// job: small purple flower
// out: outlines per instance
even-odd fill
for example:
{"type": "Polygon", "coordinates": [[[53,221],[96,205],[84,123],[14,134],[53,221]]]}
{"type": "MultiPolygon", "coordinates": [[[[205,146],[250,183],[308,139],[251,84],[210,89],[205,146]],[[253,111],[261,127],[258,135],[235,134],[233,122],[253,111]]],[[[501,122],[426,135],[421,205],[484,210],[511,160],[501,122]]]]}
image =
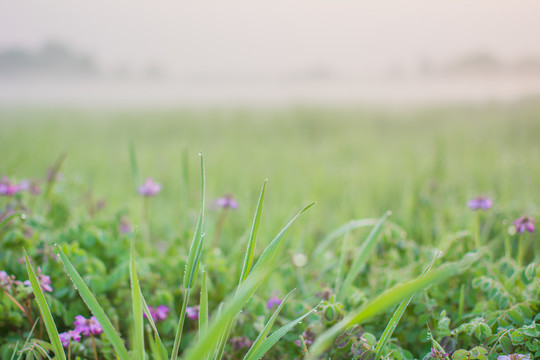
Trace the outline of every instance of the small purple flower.
{"type": "Polygon", "coordinates": [[[148,178],[145,183],[144,185],[138,187],[138,191],[140,195],[146,196],[148,197],[157,195],[161,190],[161,184],[154,182],[153,178],[148,178]]]}
{"type": "Polygon", "coordinates": [[[278,306],[282,303],[282,300],[280,298],[275,295],[272,295],[268,300],[266,305],[268,309],[272,309],[273,307],[278,306]]]}
{"type": "Polygon", "coordinates": [[[467,202],[468,207],[473,210],[479,210],[479,209],[483,210],[487,210],[492,207],[493,203],[492,199],[483,196],[479,196],[467,202]]]}
{"type": "Polygon", "coordinates": [[[81,333],[86,336],[88,336],[91,334],[96,335],[104,331],[103,330],[97,319],[93,316],[89,319],[84,318],[82,315],[77,315],[74,323],[75,327],[75,330],[81,333]]]}
{"type": "Polygon", "coordinates": [[[444,351],[438,350],[432,347],[431,350],[431,358],[443,360],[447,358],[450,355],[444,351]]]}
{"type": "MultiPolygon", "coordinates": [[[[303,338],[305,345],[309,346],[310,345],[312,344],[315,338],[315,334],[314,334],[309,327],[301,334],[302,339],[303,338]]],[[[294,342],[298,347],[302,347],[302,342],[299,340],[295,340],[294,342]]]]}
{"type": "Polygon", "coordinates": [[[499,360],[530,360],[530,359],[529,355],[517,354],[513,354],[509,355],[501,355],[496,359],[499,360]]]}
{"type": "Polygon", "coordinates": [[[72,339],[77,342],[79,342],[81,338],[80,332],[76,329],[74,330],[70,330],[66,332],[60,333],[59,336],[63,346],[67,348],[70,344],[71,339],[72,339]]]}
{"type": "Polygon", "coordinates": [[[19,190],[19,186],[14,184],[4,175],[1,180],[0,183],[0,195],[9,196],[15,195],[19,190]]]}
{"type": "MultiPolygon", "coordinates": [[[[40,286],[42,290],[47,292],[51,292],[54,290],[51,286],[51,282],[50,277],[41,273],[41,270],[39,266],[38,269],[38,279],[40,286]]],[[[31,284],[30,280],[26,280],[23,284],[27,286],[31,286],[31,284]]]]}
{"type": "Polygon", "coordinates": [[[236,209],[238,208],[238,204],[233,195],[229,194],[226,194],[216,200],[216,205],[224,209],[228,209],[228,208],[232,209],[236,209]]]}
{"type": "Polygon", "coordinates": [[[186,315],[189,319],[194,320],[198,318],[199,314],[200,307],[197,305],[195,306],[186,308],[186,315]]]}
{"type": "Polygon", "coordinates": [[[534,232],[535,228],[535,224],[534,226],[535,221],[534,219],[528,216],[521,216],[520,218],[516,219],[513,223],[513,224],[516,228],[517,231],[522,234],[526,231],[530,232],[530,233],[534,232]]]}
{"type": "MultiPolygon", "coordinates": [[[[150,306],[148,307],[151,315],[154,322],[162,321],[168,317],[169,308],[165,305],[161,305],[156,308],[154,308],[150,306]]],[[[143,313],[143,315],[146,319],[146,313],[143,313]]]]}

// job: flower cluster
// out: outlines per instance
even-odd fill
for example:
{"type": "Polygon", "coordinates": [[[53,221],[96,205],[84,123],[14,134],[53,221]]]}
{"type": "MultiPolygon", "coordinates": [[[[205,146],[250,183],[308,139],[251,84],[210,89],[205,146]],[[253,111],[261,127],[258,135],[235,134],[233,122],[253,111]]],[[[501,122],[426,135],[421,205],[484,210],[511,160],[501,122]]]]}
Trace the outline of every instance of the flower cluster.
{"type": "Polygon", "coordinates": [[[4,289],[9,291],[11,288],[11,287],[15,280],[15,278],[12,274],[12,276],[8,275],[6,271],[0,271],[0,289],[4,289]]]}
{"type": "MultiPolygon", "coordinates": [[[[308,327],[301,335],[302,338],[306,346],[307,345],[308,346],[312,344],[315,339],[315,335],[312,330],[308,327]]],[[[299,340],[295,340],[294,342],[297,346],[302,347],[302,342],[298,339],[299,340]]]]}
{"type": "MultiPolygon", "coordinates": [[[[167,306],[163,305],[159,305],[159,306],[154,308],[154,307],[149,306],[148,309],[149,307],[150,314],[154,322],[162,321],[168,317],[169,309],[167,306]]],[[[147,318],[146,317],[146,313],[143,313],[143,317],[147,318]]]]}
{"type": "Polygon", "coordinates": [[[69,347],[71,339],[72,340],[79,342],[82,335],[86,336],[97,335],[103,332],[103,329],[97,320],[93,315],[91,318],[87,319],[81,315],[77,315],[74,324],[75,328],[59,334],[61,342],[64,347],[69,347]]]}

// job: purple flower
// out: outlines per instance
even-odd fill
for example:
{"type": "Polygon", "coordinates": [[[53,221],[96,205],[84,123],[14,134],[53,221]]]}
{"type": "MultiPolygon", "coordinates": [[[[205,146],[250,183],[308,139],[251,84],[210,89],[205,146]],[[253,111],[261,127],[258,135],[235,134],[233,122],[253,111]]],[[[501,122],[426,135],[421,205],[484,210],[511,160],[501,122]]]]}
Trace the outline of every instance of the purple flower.
{"type": "Polygon", "coordinates": [[[529,355],[517,354],[513,354],[509,355],[501,355],[496,359],[499,360],[530,360],[530,359],[529,355]]]}
{"type": "Polygon", "coordinates": [[[0,183],[0,195],[9,196],[15,195],[19,190],[19,186],[14,184],[4,175],[1,180],[0,183]]]}
{"type": "Polygon", "coordinates": [[[70,330],[66,332],[60,333],[59,336],[63,346],[67,348],[70,344],[70,340],[72,339],[77,342],[79,342],[81,338],[80,332],[76,329],[74,330],[70,330]]]}
{"type": "Polygon", "coordinates": [[[268,309],[272,309],[273,307],[278,306],[282,303],[282,300],[278,297],[275,295],[274,295],[270,297],[267,302],[267,305],[266,305],[268,309]]]}
{"type": "MultiPolygon", "coordinates": [[[[169,308],[165,305],[161,305],[156,308],[154,308],[150,306],[148,307],[151,315],[154,322],[162,321],[168,317],[169,308]]],[[[143,313],[143,315],[146,319],[146,313],[143,313]]]]}
{"type": "Polygon", "coordinates": [[[104,331],[103,330],[97,319],[93,316],[89,319],[84,318],[82,315],[77,315],[74,323],[76,332],[77,331],[88,337],[91,334],[96,335],[104,331]]]}
{"type": "MultiPolygon", "coordinates": [[[[309,346],[310,345],[312,344],[315,338],[315,334],[314,334],[309,327],[301,334],[302,339],[303,338],[305,345],[309,346]]],[[[302,342],[299,340],[295,340],[294,342],[298,347],[302,347],[302,342]]]]}
{"type": "MultiPolygon", "coordinates": [[[[53,290],[51,286],[51,282],[50,277],[41,273],[41,270],[39,266],[38,269],[38,279],[40,286],[42,290],[48,292],[52,292],[53,290]]],[[[23,284],[27,286],[31,286],[31,284],[30,280],[26,280],[23,284]]]]}
{"type": "Polygon", "coordinates": [[[479,196],[467,202],[468,207],[473,210],[479,210],[479,209],[483,210],[487,210],[492,207],[493,203],[492,199],[483,196],[479,196]]]}
{"type": "Polygon", "coordinates": [[[516,219],[513,223],[513,224],[516,228],[517,231],[522,234],[526,231],[530,232],[530,233],[534,232],[535,228],[534,224],[535,222],[536,221],[532,218],[527,216],[521,216],[520,218],[516,219]]]}
{"type": "Polygon", "coordinates": [[[431,358],[437,359],[441,359],[441,360],[445,359],[450,355],[444,351],[438,350],[432,347],[431,350],[431,358]]]}
{"type": "Polygon", "coordinates": [[[237,209],[238,205],[236,201],[233,196],[234,195],[229,194],[226,194],[216,200],[216,205],[224,209],[230,208],[231,209],[237,209]]]}
{"type": "Polygon", "coordinates": [[[197,305],[195,306],[186,308],[186,315],[189,319],[193,320],[197,319],[199,315],[199,311],[200,307],[197,305]]]}
{"type": "Polygon", "coordinates": [[[161,190],[161,184],[154,182],[153,178],[148,178],[145,183],[144,185],[138,187],[138,191],[141,195],[149,197],[150,196],[154,196],[158,194],[161,190]]]}

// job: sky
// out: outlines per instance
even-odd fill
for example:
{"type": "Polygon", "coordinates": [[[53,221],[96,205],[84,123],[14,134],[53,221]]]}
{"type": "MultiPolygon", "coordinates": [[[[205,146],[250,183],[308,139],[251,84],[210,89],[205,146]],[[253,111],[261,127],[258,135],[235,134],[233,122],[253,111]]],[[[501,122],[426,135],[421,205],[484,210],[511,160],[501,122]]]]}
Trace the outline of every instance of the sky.
{"type": "Polygon", "coordinates": [[[126,65],[130,68],[140,68],[156,63],[172,74],[246,75],[291,73],[320,69],[325,69],[340,74],[370,73],[387,69],[416,66],[423,61],[443,63],[477,51],[489,52],[504,61],[512,61],[521,57],[540,55],[540,2],[531,0],[460,0],[354,1],[350,0],[244,1],[151,1],[105,0],[83,1],[53,0],[0,0],[0,49],[13,46],[35,49],[52,40],[64,43],[81,52],[92,54],[102,67],[111,68],[126,65]]]}

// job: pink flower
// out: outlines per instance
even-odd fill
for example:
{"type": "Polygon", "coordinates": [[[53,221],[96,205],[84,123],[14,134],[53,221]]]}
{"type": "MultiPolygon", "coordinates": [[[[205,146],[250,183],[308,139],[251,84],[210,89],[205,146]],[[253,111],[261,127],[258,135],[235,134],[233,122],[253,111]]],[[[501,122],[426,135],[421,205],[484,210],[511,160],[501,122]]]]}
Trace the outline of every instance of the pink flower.
{"type": "Polygon", "coordinates": [[[19,186],[14,184],[4,175],[3,177],[2,175],[2,179],[0,182],[0,195],[9,196],[15,195],[19,190],[19,186]]]}
{"type": "Polygon", "coordinates": [[[161,190],[161,184],[154,182],[153,178],[148,178],[145,183],[144,185],[138,187],[138,191],[141,195],[149,197],[150,196],[154,196],[158,194],[161,190]]]}
{"type": "Polygon", "coordinates": [[[522,216],[514,221],[513,224],[515,226],[517,231],[522,234],[526,231],[530,232],[530,233],[534,232],[535,228],[534,224],[535,222],[536,221],[532,218],[527,216],[522,216]]]}
{"type": "Polygon", "coordinates": [[[274,295],[275,296],[271,296],[267,302],[267,307],[268,309],[272,309],[273,307],[278,306],[282,303],[282,300],[278,297],[274,295]]]}
{"type": "MultiPolygon", "coordinates": [[[[156,322],[161,321],[167,318],[168,316],[169,309],[167,306],[163,305],[159,305],[156,309],[150,306],[148,307],[153,320],[156,322]]],[[[143,315],[146,319],[146,313],[143,313],[143,315]]]]}
{"type": "Polygon", "coordinates": [[[89,319],[84,318],[82,315],[77,315],[74,323],[75,327],[75,330],[81,333],[86,336],[88,336],[91,334],[96,335],[104,331],[103,330],[97,319],[93,316],[89,319]]]}
{"type": "Polygon", "coordinates": [[[186,308],[186,315],[189,319],[194,320],[198,318],[199,314],[200,307],[197,305],[195,306],[186,308]]]}
{"type": "Polygon", "coordinates": [[[132,230],[132,226],[129,220],[126,216],[122,216],[120,219],[120,222],[118,226],[118,229],[120,233],[125,234],[130,233],[132,230]]]}
{"type": "MultiPolygon", "coordinates": [[[[53,290],[51,286],[51,282],[50,277],[41,273],[41,271],[40,267],[37,268],[38,272],[38,280],[43,291],[50,292],[54,291],[53,290]]],[[[23,284],[27,286],[31,286],[31,284],[30,280],[26,280],[23,284]]]]}
{"type": "Polygon", "coordinates": [[[226,194],[216,200],[216,205],[224,209],[230,208],[231,209],[237,209],[238,205],[233,195],[229,194],[226,194]]]}
{"type": "Polygon", "coordinates": [[[493,203],[492,199],[483,196],[479,196],[471,200],[467,203],[468,207],[473,210],[479,210],[479,209],[483,210],[487,210],[492,207],[493,203]]]}
{"type": "Polygon", "coordinates": [[[60,333],[59,336],[63,346],[67,348],[70,344],[70,340],[72,339],[77,342],[79,342],[81,338],[80,332],[76,329],[74,330],[70,330],[66,332],[60,333]]]}

